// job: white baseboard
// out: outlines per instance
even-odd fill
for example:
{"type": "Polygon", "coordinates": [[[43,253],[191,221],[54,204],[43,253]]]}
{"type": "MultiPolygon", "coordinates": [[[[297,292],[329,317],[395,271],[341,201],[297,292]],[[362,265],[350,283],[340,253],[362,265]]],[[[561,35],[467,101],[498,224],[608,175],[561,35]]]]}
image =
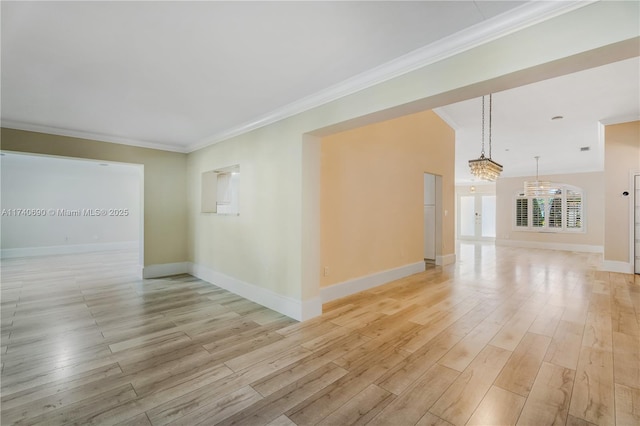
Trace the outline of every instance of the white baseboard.
{"type": "Polygon", "coordinates": [[[602,266],[603,271],[623,273],[630,274],[634,274],[634,267],[633,263],[627,262],[604,260],[602,266]]]}
{"type": "Polygon", "coordinates": [[[495,245],[514,247],[543,249],[593,253],[603,253],[604,249],[602,245],[571,244],[561,243],[540,242],[516,240],[496,239],[495,245]]]}
{"type": "Polygon", "coordinates": [[[189,273],[196,277],[264,306],[296,320],[303,321],[318,316],[322,314],[322,304],[319,297],[304,301],[284,296],[267,289],[240,280],[226,275],[201,265],[189,263],[189,273]]]}
{"type": "Polygon", "coordinates": [[[83,253],[101,251],[107,251],[131,249],[138,249],[139,245],[138,241],[128,241],[124,242],[100,243],[63,245],[58,246],[36,247],[18,248],[0,249],[0,258],[14,258],[39,256],[58,255],[83,253]]]}
{"type": "Polygon", "coordinates": [[[384,284],[425,270],[425,265],[424,261],[414,263],[353,279],[336,284],[327,287],[321,288],[320,293],[322,304],[334,300],[384,284]]]}
{"type": "Polygon", "coordinates": [[[439,266],[444,266],[455,263],[456,261],[456,254],[446,254],[448,255],[436,256],[435,264],[439,266]]]}
{"type": "Polygon", "coordinates": [[[176,263],[156,264],[144,266],[143,268],[142,275],[144,279],[148,279],[165,277],[169,276],[182,274],[189,273],[190,269],[190,262],[178,262],[176,263]]]}

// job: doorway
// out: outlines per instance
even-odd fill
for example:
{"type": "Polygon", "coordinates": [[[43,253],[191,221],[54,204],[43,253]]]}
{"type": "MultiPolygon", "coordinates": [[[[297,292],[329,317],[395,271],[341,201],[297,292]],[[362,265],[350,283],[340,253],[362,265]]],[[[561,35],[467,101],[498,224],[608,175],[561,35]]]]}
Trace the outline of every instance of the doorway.
{"type": "Polygon", "coordinates": [[[142,271],[143,254],[144,170],[142,165],[2,151],[1,158],[2,204],[3,210],[0,257],[4,259],[29,257],[71,255],[92,252],[119,252],[133,260],[138,271],[142,271]]]}
{"type": "Polygon", "coordinates": [[[467,194],[458,196],[458,213],[457,230],[458,238],[465,240],[488,241],[495,241],[496,233],[496,196],[485,194],[467,194]]]}

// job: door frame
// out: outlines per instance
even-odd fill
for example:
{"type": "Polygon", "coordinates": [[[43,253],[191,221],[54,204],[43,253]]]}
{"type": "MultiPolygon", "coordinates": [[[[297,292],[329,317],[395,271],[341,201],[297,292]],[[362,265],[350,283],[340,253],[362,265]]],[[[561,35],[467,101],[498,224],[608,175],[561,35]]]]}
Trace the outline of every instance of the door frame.
{"type": "Polygon", "coordinates": [[[458,240],[471,241],[476,241],[495,242],[496,237],[482,237],[482,228],[481,219],[479,225],[475,223],[475,231],[476,235],[472,237],[461,235],[461,223],[462,219],[461,208],[461,197],[474,197],[474,207],[477,216],[477,211],[482,209],[482,197],[489,196],[497,197],[495,193],[481,192],[468,192],[464,193],[460,193],[456,194],[456,236],[458,240]]]}

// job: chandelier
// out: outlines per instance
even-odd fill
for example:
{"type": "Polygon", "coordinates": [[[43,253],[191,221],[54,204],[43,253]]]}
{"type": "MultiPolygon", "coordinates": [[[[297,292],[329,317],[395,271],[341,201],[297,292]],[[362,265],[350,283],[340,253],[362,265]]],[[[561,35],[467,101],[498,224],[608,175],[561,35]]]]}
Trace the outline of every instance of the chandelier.
{"type": "Polygon", "coordinates": [[[557,194],[560,189],[557,184],[547,181],[540,181],[538,177],[538,168],[539,156],[535,156],[536,162],[536,181],[524,181],[524,196],[542,196],[546,195],[557,194]]]}
{"type": "Polygon", "coordinates": [[[480,158],[473,160],[469,160],[470,171],[472,175],[481,180],[494,181],[498,178],[503,169],[503,166],[492,160],[491,155],[492,118],[492,93],[489,96],[489,130],[488,134],[489,150],[489,157],[486,159],[484,150],[485,142],[485,96],[482,97],[482,146],[480,158]]]}

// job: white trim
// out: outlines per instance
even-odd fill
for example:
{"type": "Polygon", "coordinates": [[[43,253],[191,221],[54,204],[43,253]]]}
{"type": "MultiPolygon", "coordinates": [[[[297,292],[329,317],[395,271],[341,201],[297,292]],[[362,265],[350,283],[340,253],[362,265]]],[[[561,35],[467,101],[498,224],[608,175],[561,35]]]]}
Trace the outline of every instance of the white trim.
{"type": "Polygon", "coordinates": [[[304,315],[303,320],[322,314],[322,302],[318,293],[320,288],[320,274],[317,272],[321,270],[320,259],[320,234],[320,179],[321,169],[320,165],[321,151],[321,138],[308,134],[304,134],[302,145],[302,166],[301,183],[302,193],[301,202],[302,208],[301,213],[302,229],[306,230],[302,233],[301,246],[301,265],[300,286],[302,295],[311,295],[315,297],[310,301],[303,301],[302,311],[304,315]]]}
{"type": "Polygon", "coordinates": [[[604,260],[602,266],[601,270],[605,271],[629,274],[633,274],[634,272],[633,264],[628,262],[614,261],[604,260]]]}
{"type": "Polygon", "coordinates": [[[412,275],[421,272],[425,271],[425,265],[424,261],[418,262],[360,277],[329,286],[320,289],[320,296],[323,303],[338,299],[349,295],[370,289],[404,277],[412,275]]]}
{"type": "Polygon", "coordinates": [[[604,253],[604,247],[600,245],[572,244],[562,243],[540,242],[530,241],[514,240],[496,239],[495,245],[514,247],[527,248],[544,249],[591,253],[604,253]]]}
{"type": "Polygon", "coordinates": [[[134,249],[138,249],[139,245],[138,241],[127,241],[125,242],[99,243],[53,246],[41,247],[9,248],[0,250],[0,257],[5,259],[12,258],[43,256],[56,255],[73,254],[90,252],[134,249]]]}
{"type": "Polygon", "coordinates": [[[455,263],[456,261],[456,254],[448,254],[446,255],[441,255],[443,256],[438,255],[435,260],[435,264],[439,266],[444,266],[455,263]]]}
{"type": "Polygon", "coordinates": [[[147,279],[164,277],[189,273],[189,262],[178,262],[176,263],[171,263],[148,265],[143,267],[143,278],[147,279]]]}
{"type": "Polygon", "coordinates": [[[304,321],[322,315],[322,301],[320,295],[312,299],[300,302],[300,314],[299,318],[294,317],[290,315],[284,314],[300,321],[304,321]]]}
{"type": "Polygon", "coordinates": [[[261,116],[253,120],[203,139],[195,143],[187,145],[187,151],[192,152],[282,120],[368,88],[453,56],[544,21],[594,3],[594,0],[570,0],[572,1],[529,2],[437,41],[330,87],[261,116]]]}
{"type": "MultiPolygon", "coordinates": [[[[437,115],[450,127],[454,130],[454,133],[459,131],[462,127],[442,108],[437,108],[433,109],[433,111],[437,115]]],[[[455,137],[454,135],[454,139],[455,141],[455,137]]],[[[490,183],[492,182],[488,182],[486,183],[490,183]]]]}
{"type": "Polygon", "coordinates": [[[105,134],[79,130],[75,130],[35,124],[17,121],[2,119],[1,126],[4,128],[50,134],[54,135],[85,139],[96,141],[120,144],[139,147],[181,153],[188,153],[187,149],[183,146],[178,146],[171,144],[143,141],[126,138],[105,134]]]}
{"type": "Polygon", "coordinates": [[[194,276],[249,300],[271,309],[296,320],[301,321],[315,317],[322,314],[322,305],[319,297],[304,301],[281,295],[270,290],[240,280],[221,273],[205,266],[192,263],[188,263],[189,267],[188,272],[194,276]]]}
{"type": "Polygon", "coordinates": [[[600,120],[599,123],[604,126],[620,124],[637,121],[640,121],[640,115],[634,114],[630,114],[628,115],[616,116],[600,120]]]}

